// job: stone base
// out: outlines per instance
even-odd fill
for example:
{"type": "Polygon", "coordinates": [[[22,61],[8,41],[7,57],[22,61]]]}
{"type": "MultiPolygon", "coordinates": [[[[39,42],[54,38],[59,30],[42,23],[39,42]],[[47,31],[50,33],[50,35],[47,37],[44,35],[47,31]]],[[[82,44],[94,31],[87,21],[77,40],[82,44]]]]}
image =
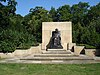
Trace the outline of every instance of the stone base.
{"type": "Polygon", "coordinates": [[[64,51],[64,49],[47,49],[47,51],[64,51]]]}
{"type": "Polygon", "coordinates": [[[67,51],[63,49],[47,49],[47,51],[42,51],[42,54],[72,54],[72,52],[68,50],[67,51]]]}

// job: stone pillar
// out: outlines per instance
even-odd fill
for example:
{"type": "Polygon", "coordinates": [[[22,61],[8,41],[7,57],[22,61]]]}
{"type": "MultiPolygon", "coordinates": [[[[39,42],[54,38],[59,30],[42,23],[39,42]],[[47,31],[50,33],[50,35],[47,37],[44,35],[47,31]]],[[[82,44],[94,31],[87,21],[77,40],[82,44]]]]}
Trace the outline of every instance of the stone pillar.
{"type": "Polygon", "coordinates": [[[63,49],[67,51],[68,50],[67,47],[67,43],[64,43],[63,48],[63,49]]]}
{"type": "Polygon", "coordinates": [[[67,45],[67,49],[70,50],[72,49],[72,47],[76,46],[76,43],[68,43],[67,45]]]}

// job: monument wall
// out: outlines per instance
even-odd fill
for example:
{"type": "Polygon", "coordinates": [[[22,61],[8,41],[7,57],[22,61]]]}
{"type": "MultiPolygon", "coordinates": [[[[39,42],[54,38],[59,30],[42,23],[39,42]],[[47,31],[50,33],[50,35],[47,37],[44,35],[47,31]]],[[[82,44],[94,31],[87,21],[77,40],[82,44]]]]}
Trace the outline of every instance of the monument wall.
{"type": "Polygon", "coordinates": [[[46,47],[50,41],[50,39],[52,36],[52,31],[56,31],[54,30],[57,29],[60,31],[61,35],[61,43],[64,49],[65,47],[64,48],[65,45],[64,44],[68,43],[72,43],[72,23],[70,22],[43,22],[42,25],[42,50],[45,50],[46,48],[46,47]]]}

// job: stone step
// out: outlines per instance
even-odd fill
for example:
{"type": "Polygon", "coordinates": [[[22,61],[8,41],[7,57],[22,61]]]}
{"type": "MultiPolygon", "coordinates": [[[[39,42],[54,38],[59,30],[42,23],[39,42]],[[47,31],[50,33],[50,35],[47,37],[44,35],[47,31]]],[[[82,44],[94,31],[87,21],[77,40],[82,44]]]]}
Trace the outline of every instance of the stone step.
{"type": "MultiPolygon", "coordinates": [[[[99,61],[91,60],[19,60],[21,61],[17,63],[30,63],[43,64],[87,64],[96,63],[100,63],[99,61]]],[[[8,63],[9,63],[9,62],[8,61],[8,63]]]]}
{"type": "Polygon", "coordinates": [[[29,62],[36,63],[44,63],[48,64],[46,63],[52,64],[57,63],[55,64],[59,63],[57,64],[70,63],[68,64],[73,63],[83,63],[94,62],[94,58],[92,57],[87,56],[83,55],[77,56],[73,55],[69,55],[69,56],[65,54],[39,54],[37,55],[33,55],[26,57],[21,58],[20,61],[26,63],[24,62],[28,62],[31,63],[29,62]]]}
{"type": "Polygon", "coordinates": [[[67,50],[61,49],[47,49],[47,51],[65,51],[67,50]]]}
{"type": "Polygon", "coordinates": [[[93,57],[82,57],[78,56],[80,57],[74,56],[72,57],[36,57],[26,58],[28,57],[19,59],[22,60],[35,60],[42,61],[46,61],[59,60],[64,60],[62,61],[71,60],[94,60],[93,57]]]}
{"type": "Polygon", "coordinates": [[[44,51],[41,53],[46,54],[71,54],[71,52],[70,51],[66,51],[62,50],[64,51],[60,51],[56,50],[58,51],[44,51]]]}
{"type": "Polygon", "coordinates": [[[34,57],[71,57],[76,55],[70,54],[35,54],[34,57]]]}

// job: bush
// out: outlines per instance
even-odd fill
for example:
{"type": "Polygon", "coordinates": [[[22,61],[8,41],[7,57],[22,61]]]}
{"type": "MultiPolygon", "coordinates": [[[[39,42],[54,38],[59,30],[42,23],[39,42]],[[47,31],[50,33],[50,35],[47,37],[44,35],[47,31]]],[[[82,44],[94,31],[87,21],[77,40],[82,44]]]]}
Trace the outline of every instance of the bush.
{"type": "Polygon", "coordinates": [[[76,44],[80,46],[85,46],[86,49],[97,49],[95,48],[97,47],[86,44],[76,44]]]}
{"type": "Polygon", "coordinates": [[[0,42],[0,52],[6,53],[9,52],[14,52],[16,48],[16,47],[12,42],[8,41],[4,41],[0,42]]]}
{"type": "Polygon", "coordinates": [[[4,52],[4,53],[8,52],[12,52],[15,51],[16,48],[25,49],[27,49],[31,47],[31,46],[36,44],[36,40],[35,40],[34,36],[31,35],[26,32],[26,33],[23,32],[13,31],[9,29],[10,30],[5,30],[0,33],[0,52],[4,52]]]}
{"type": "Polygon", "coordinates": [[[16,40],[15,36],[16,38],[15,33],[16,32],[9,30],[5,30],[1,32],[0,35],[0,51],[6,53],[7,52],[11,52],[15,51],[16,47],[15,40],[16,40]]]}
{"type": "Polygon", "coordinates": [[[86,43],[85,48],[88,49],[96,49],[96,47],[95,46],[87,45],[86,43]]]}

